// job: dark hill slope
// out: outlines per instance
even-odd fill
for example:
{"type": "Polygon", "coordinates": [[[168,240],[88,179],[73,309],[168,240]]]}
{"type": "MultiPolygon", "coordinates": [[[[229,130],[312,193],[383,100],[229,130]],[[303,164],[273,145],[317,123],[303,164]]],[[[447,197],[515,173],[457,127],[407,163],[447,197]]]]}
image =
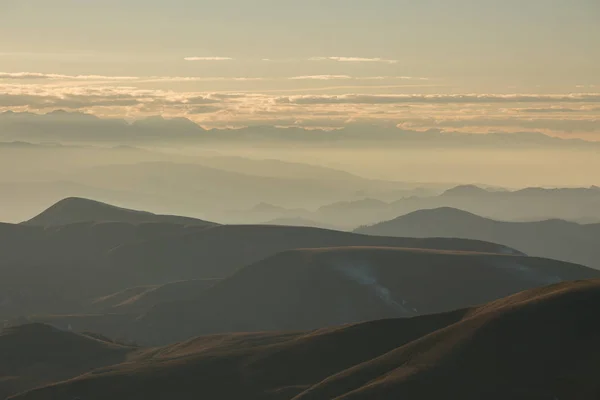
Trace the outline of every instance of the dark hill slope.
{"type": "Polygon", "coordinates": [[[32,324],[11,328],[5,328],[0,334],[0,398],[5,398],[10,395],[24,390],[77,376],[99,367],[120,363],[126,359],[127,354],[133,352],[135,349],[104,341],[84,335],[60,331],[46,325],[38,324],[32,324]]]}
{"type": "Polygon", "coordinates": [[[582,225],[561,220],[547,220],[535,222],[509,222],[497,221],[481,217],[467,212],[452,208],[437,208],[439,209],[422,210],[399,217],[393,220],[357,229],[358,233],[383,236],[412,237],[448,237],[483,240],[506,245],[524,252],[529,255],[550,258],[577,263],[600,269],[600,230],[594,225],[582,225]]]}
{"type": "Polygon", "coordinates": [[[486,399],[491,400],[512,399],[519,400],[570,399],[592,400],[600,398],[600,383],[597,374],[600,363],[600,323],[597,312],[600,301],[600,281],[563,284],[519,295],[473,310],[463,321],[431,334],[388,353],[381,357],[354,367],[331,377],[299,396],[295,400],[362,399],[393,399],[404,398],[418,400],[443,398],[448,396],[468,400],[486,399]]]}
{"type": "MultiPolygon", "coordinates": [[[[106,289],[103,285],[105,281],[119,282],[118,276],[103,276],[102,280],[96,279],[106,265],[106,256],[109,250],[121,246],[149,240],[157,240],[200,230],[204,227],[159,223],[132,224],[117,222],[94,223],[90,222],[45,228],[34,226],[0,224],[0,319],[28,314],[78,312],[83,304],[92,298],[106,295],[115,291],[106,289]]],[[[130,286],[139,286],[135,281],[130,286]]]]}
{"type": "Polygon", "coordinates": [[[233,399],[268,400],[395,399],[427,400],[445,398],[504,400],[509,399],[525,400],[560,399],[596,400],[600,394],[600,383],[597,378],[597,366],[600,361],[600,325],[596,313],[600,298],[600,281],[566,283],[525,292],[484,306],[448,313],[396,320],[385,320],[308,332],[246,334],[207,336],[161,348],[142,351],[132,362],[102,369],[69,381],[24,393],[13,398],[20,400],[47,400],[80,398],[87,400],[161,400],[166,398],[228,400],[233,399]]]}
{"type": "Polygon", "coordinates": [[[129,289],[107,296],[101,298],[95,299],[90,308],[106,312],[121,313],[143,313],[148,311],[160,303],[193,299],[203,291],[215,285],[220,280],[214,279],[209,279],[205,280],[198,280],[182,281],[156,286],[145,286],[129,289]]]}
{"type": "Polygon", "coordinates": [[[242,269],[231,277],[202,292],[195,300],[159,304],[137,322],[133,340],[154,343],[167,343],[203,334],[232,332],[276,330],[304,330],[384,318],[404,317],[443,312],[480,304],[525,290],[567,280],[600,278],[600,272],[577,265],[544,259],[491,254],[367,247],[300,250],[285,252],[242,269]]]}
{"type": "Polygon", "coordinates": [[[461,239],[423,239],[378,237],[306,227],[245,225],[230,225],[214,227],[190,234],[157,239],[119,247],[110,252],[109,259],[109,275],[119,274],[121,281],[129,286],[162,283],[180,280],[215,278],[225,278],[240,268],[284,251],[301,248],[320,248],[346,246],[371,246],[400,247],[496,253],[519,253],[514,250],[503,246],[487,242],[461,239]]]}
{"type": "Polygon", "coordinates": [[[287,400],[329,376],[346,368],[372,359],[422,336],[460,320],[467,311],[460,311],[439,316],[429,316],[400,320],[385,320],[308,332],[272,333],[247,333],[206,336],[164,347],[140,352],[135,361],[99,370],[62,384],[32,391],[15,398],[22,399],[70,399],[76,397],[88,400],[104,400],[108,398],[116,400],[160,400],[168,398],[188,399],[207,398],[214,400],[244,399],[287,400]],[[366,337],[372,339],[367,346],[365,341],[366,337]]]}
{"type": "Polygon", "coordinates": [[[155,222],[135,224],[122,222],[82,222],[74,224],[48,227],[22,225],[0,224],[0,319],[36,314],[95,313],[98,309],[84,309],[92,300],[131,288],[143,286],[158,286],[174,282],[227,277],[239,268],[282,251],[298,248],[366,245],[400,247],[436,248],[490,252],[514,252],[507,247],[479,241],[455,239],[413,239],[376,237],[312,228],[264,226],[221,226],[211,227],[155,222]]]}
{"type": "Polygon", "coordinates": [[[80,222],[122,222],[135,224],[153,222],[177,224],[181,225],[212,226],[217,225],[213,223],[193,218],[170,215],[159,215],[147,212],[127,209],[88,199],[71,197],[64,199],[55,204],[35,217],[23,223],[24,225],[45,226],[56,226],[67,225],[80,222]]]}

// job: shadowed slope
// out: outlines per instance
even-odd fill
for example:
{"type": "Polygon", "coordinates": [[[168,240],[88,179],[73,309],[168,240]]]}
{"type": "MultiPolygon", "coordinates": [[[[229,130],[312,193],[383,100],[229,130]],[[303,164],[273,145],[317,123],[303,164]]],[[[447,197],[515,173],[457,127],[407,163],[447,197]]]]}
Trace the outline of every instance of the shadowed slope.
{"type": "Polygon", "coordinates": [[[361,324],[308,332],[245,334],[207,336],[161,348],[141,351],[132,362],[98,370],[70,381],[24,393],[13,398],[21,400],[50,400],[77,397],[88,400],[161,400],[166,398],[228,400],[232,399],[271,400],[394,399],[428,400],[442,398],[516,400],[568,399],[595,400],[600,394],[600,386],[596,374],[600,356],[600,323],[597,318],[597,306],[600,302],[600,281],[565,283],[529,291],[479,307],[447,313],[404,319],[374,321],[361,324]]]}
{"type": "MultiPolygon", "coordinates": [[[[107,222],[101,223],[85,222],[74,224],[51,227],[46,227],[6,224],[0,224],[0,319],[23,315],[46,313],[64,313],[81,312],[81,308],[93,298],[103,296],[118,290],[141,285],[134,281],[124,286],[120,285],[119,274],[107,276],[102,273],[105,269],[107,253],[113,248],[144,241],[164,239],[169,236],[177,236],[204,229],[202,226],[188,226],[165,223],[152,223],[132,224],[120,222],[107,222]],[[110,284],[107,291],[104,286],[110,284]]],[[[162,284],[176,279],[151,283],[162,284]]]]}
{"type": "Polygon", "coordinates": [[[423,400],[448,397],[470,400],[489,399],[516,399],[520,400],[565,399],[593,400],[600,396],[600,382],[597,378],[597,367],[600,363],[600,323],[597,312],[600,301],[600,281],[588,281],[563,284],[514,296],[473,310],[466,319],[399,348],[383,356],[347,370],[330,378],[295,398],[295,400],[365,399],[392,399],[405,398],[423,400]]]}
{"type": "Polygon", "coordinates": [[[137,342],[166,343],[202,334],[249,331],[310,329],[382,318],[405,317],[448,311],[484,303],[524,290],[566,280],[600,278],[600,272],[577,265],[543,259],[489,254],[388,248],[334,248],[288,251],[247,267],[202,293],[195,300],[160,304],[138,321],[134,337],[137,342]]]}
{"type": "Polygon", "coordinates": [[[141,313],[146,312],[158,304],[168,302],[186,300],[191,299],[197,296],[203,291],[215,285],[220,280],[214,279],[206,280],[195,280],[175,282],[158,286],[150,286],[133,288],[97,299],[93,303],[91,307],[100,310],[121,313],[141,313]]]}
{"type": "Polygon", "coordinates": [[[344,246],[376,246],[486,252],[495,253],[518,254],[516,250],[492,243],[474,240],[454,239],[443,238],[427,239],[376,237],[351,233],[304,227],[245,225],[229,225],[215,227],[189,234],[151,240],[119,247],[109,253],[109,266],[107,270],[112,274],[119,274],[122,283],[130,282],[126,287],[192,279],[223,278],[245,266],[284,251],[301,248],[320,248],[344,246]]]}
{"type": "Polygon", "coordinates": [[[24,390],[76,376],[102,366],[116,364],[124,361],[127,355],[135,349],[100,340],[86,335],[60,331],[49,326],[40,324],[33,324],[10,328],[5,328],[0,334],[0,398],[4,398],[11,394],[24,390]]]}
{"type": "Polygon", "coordinates": [[[244,399],[287,400],[325,378],[348,367],[371,359],[438,329],[460,320],[466,312],[461,311],[437,316],[429,316],[400,320],[385,320],[308,332],[272,333],[247,333],[206,336],[164,347],[140,352],[132,362],[103,369],[62,384],[30,392],[16,397],[20,399],[53,399],[78,397],[88,400],[123,399],[148,400],[172,398],[186,399],[208,398],[214,400],[244,399]],[[367,346],[366,337],[371,338],[367,346]]]}

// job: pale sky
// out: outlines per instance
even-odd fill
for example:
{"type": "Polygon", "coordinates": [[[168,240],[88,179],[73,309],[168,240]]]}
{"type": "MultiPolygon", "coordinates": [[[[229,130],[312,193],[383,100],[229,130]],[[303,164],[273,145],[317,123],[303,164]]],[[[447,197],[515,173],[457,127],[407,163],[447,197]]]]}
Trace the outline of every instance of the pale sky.
{"type": "Polygon", "coordinates": [[[167,116],[186,116],[206,126],[268,124],[336,127],[351,121],[382,122],[424,129],[430,127],[477,132],[523,130],[600,140],[600,61],[600,0],[305,0],[301,1],[281,0],[0,0],[0,110],[43,112],[72,105],[77,110],[105,116],[140,116],[161,113],[167,116]],[[449,95],[481,95],[459,101],[449,95]],[[516,94],[530,95],[525,102],[516,94]],[[332,100],[330,96],[343,96],[341,100],[332,100]],[[414,95],[411,102],[402,95],[414,95]]]}

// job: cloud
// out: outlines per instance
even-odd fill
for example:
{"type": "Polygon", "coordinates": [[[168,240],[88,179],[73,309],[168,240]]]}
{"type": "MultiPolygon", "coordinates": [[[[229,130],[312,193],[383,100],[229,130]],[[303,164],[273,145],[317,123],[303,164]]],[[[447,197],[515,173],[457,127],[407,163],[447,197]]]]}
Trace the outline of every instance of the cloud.
{"type": "Polygon", "coordinates": [[[278,97],[277,103],[298,104],[391,104],[414,103],[451,104],[490,103],[553,103],[557,102],[572,103],[596,103],[600,102],[600,94],[531,95],[513,94],[500,95],[490,94],[472,94],[468,95],[450,94],[434,94],[428,95],[424,94],[414,95],[381,95],[359,94],[349,94],[345,95],[310,95],[290,96],[278,97]]]}
{"type": "Polygon", "coordinates": [[[73,81],[112,81],[116,82],[123,81],[128,81],[142,83],[195,82],[254,82],[276,80],[280,79],[295,80],[362,80],[371,81],[394,80],[415,80],[424,81],[429,79],[427,78],[403,76],[389,76],[355,77],[347,75],[318,75],[296,76],[288,78],[246,77],[235,77],[171,76],[116,76],[94,75],[72,75],[32,72],[0,72],[0,80],[34,80],[39,81],[50,80],[73,81]]]}
{"type": "Polygon", "coordinates": [[[399,76],[374,76],[372,77],[365,77],[357,78],[355,79],[372,80],[414,80],[425,81],[429,80],[429,78],[421,77],[399,76]]]}
{"type": "Polygon", "coordinates": [[[156,76],[152,77],[144,77],[138,78],[140,83],[150,83],[173,82],[243,82],[262,81],[267,80],[267,78],[257,77],[165,77],[156,76]]]}
{"type": "Polygon", "coordinates": [[[308,60],[313,61],[335,61],[340,62],[363,63],[381,63],[394,64],[398,63],[398,60],[394,60],[379,58],[374,58],[352,57],[341,57],[336,56],[332,57],[313,57],[308,60]]]}
{"type": "Polygon", "coordinates": [[[299,76],[288,78],[291,80],[345,80],[354,79],[350,76],[346,75],[314,75],[310,76],[299,76]]]}
{"type": "MultiPolygon", "coordinates": [[[[228,125],[243,126],[254,124],[282,123],[306,126],[337,127],[352,121],[380,124],[406,124],[417,128],[467,132],[536,131],[558,135],[589,137],[600,134],[600,94],[436,94],[347,94],[343,95],[319,94],[320,86],[315,91],[296,95],[264,92],[214,92],[143,89],[127,83],[122,86],[103,84],[81,86],[78,82],[48,85],[44,82],[20,84],[0,83],[0,112],[4,110],[43,112],[59,109],[84,111],[98,116],[123,117],[137,117],[149,115],[186,116],[208,127],[228,125]]],[[[308,79],[321,79],[319,74],[308,79]]],[[[324,79],[331,79],[330,75],[323,75],[324,79]]],[[[282,80],[292,78],[276,78],[282,80]]]]}
{"type": "Polygon", "coordinates": [[[193,115],[206,114],[218,112],[218,111],[222,110],[222,108],[214,106],[200,106],[187,110],[186,114],[193,115]]]}
{"type": "Polygon", "coordinates": [[[585,111],[587,110],[568,108],[559,107],[555,107],[553,108],[532,108],[520,109],[516,109],[513,111],[528,113],[576,113],[585,111]]]}
{"type": "Polygon", "coordinates": [[[128,81],[140,79],[136,77],[124,76],[111,76],[89,75],[71,75],[53,74],[30,72],[18,72],[14,73],[0,72],[0,79],[11,80],[85,80],[96,81],[100,80],[115,81],[128,81]]]}
{"type": "Polygon", "coordinates": [[[233,58],[227,57],[185,57],[184,60],[187,61],[228,61],[233,60],[233,58]]]}

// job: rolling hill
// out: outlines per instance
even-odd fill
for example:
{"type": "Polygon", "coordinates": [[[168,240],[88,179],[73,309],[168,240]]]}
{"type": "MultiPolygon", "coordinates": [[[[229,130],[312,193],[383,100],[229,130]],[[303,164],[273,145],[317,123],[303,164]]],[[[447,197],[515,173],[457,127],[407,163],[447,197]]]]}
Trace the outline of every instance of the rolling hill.
{"type": "Polygon", "coordinates": [[[98,282],[108,279],[118,273],[120,288],[113,285],[115,290],[124,289],[128,287],[194,279],[224,278],[245,266],[284,251],[302,248],[316,248],[348,246],[370,246],[416,248],[512,254],[522,254],[512,249],[487,242],[469,240],[440,238],[428,239],[375,237],[366,235],[307,227],[244,225],[223,225],[182,235],[175,235],[129,244],[115,248],[107,254],[106,268],[100,271],[101,275],[94,278],[98,282]]]}
{"type": "MultiPolygon", "coordinates": [[[[0,320],[32,315],[81,314],[95,314],[102,311],[92,305],[93,300],[126,290],[143,286],[160,286],[174,282],[225,278],[244,266],[287,250],[302,248],[349,246],[377,246],[423,248],[502,253],[518,253],[505,246],[479,241],[452,239],[421,239],[377,237],[305,227],[245,225],[211,226],[156,222],[133,223],[125,222],[80,222],[66,225],[40,226],[17,224],[0,224],[0,320]]],[[[85,200],[69,199],[57,210],[53,207],[43,214],[45,223],[58,223],[85,218],[105,218],[107,214],[96,210],[116,211],[124,219],[138,218],[138,214],[85,200]],[[80,205],[91,206],[92,212],[82,217],[80,205]]],[[[151,214],[141,213],[143,218],[156,218],[151,214]]],[[[187,223],[187,219],[172,218],[187,223]]]]}
{"type": "Polygon", "coordinates": [[[0,332],[0,394],[0,398],[5,398],[12,394],[25,390],[77,376],[103,366],[117,364],[126,360],[127,355],[136,349],[87,335],[61,331],[46,325],[38,324],[31,324],[10,328],[6,328],[0,332]]]}
{"type": "Polygon", "coordinates": [[[561,220],[548,220],[536,222],[509,222],[497,221],[481,217],[471,213],[451,208],[439,208],[428,210],[422,210],[402,216],[393,220],[357,229],[357,233],[385,236],[414,237],[447,237],[485,240],[506,245],[524,252],[529,255],[556,259],[581,264],[600,269],[600,229],[595,225],[582,225],[561,220]]]}
{"type": "Polygon", "coordinates": [[[237,398],[262,400],[399,399],[431,400],[450,396],[468,400],[500,400],[509,398],[518,400],[567,399],[596,400],[600,392],[595,367],[600,360],[597,337],[600,331],[596,310],[600,299],[600,281],[579,281],[535,289],[477,307],[446,313],[410,318],[375,321],[313,331],[281,333],[249,333],[206,336],[160,348],[140,350],[130,362],[100,369],[65,382],[25,392],[12,398],[16,400],[46,400],[79,398],[89,400],[157,400],[166,398],[227,400],[237,398]]]}
{"type": "Polygon", "coordinates": [[[448,395],[465,400],[494,399],[596,399],[600,394],[600,383],[596,378],[595,366],[600,362],[600,345],[597,340],[600,328],[595,310],[600,302],[600,284],[596,281],[560,285],[514,296],[473,310],[460,322],[421,338],[371,361],[356,366],[327,379],[294,399],[299,400],[354,399],[387,399],[408,398],[418,400],[441,398],[448,395]]]}
{"type": "Polygon", "coordinates": [[[232,332],[302,330],[387,318],[406,317],[450,311],[487,302],[528,289],[568,280],[600,278],[600,272],[577,265],[537,258],[480,253],[431,250],[366,247],[298,250],[284,252],[244,268],[232,276],[203,291],[192,300],[159,304],[136,321],[131,339],[137,342],[162,344],[186,339],[198,335],[232,332]]]}

